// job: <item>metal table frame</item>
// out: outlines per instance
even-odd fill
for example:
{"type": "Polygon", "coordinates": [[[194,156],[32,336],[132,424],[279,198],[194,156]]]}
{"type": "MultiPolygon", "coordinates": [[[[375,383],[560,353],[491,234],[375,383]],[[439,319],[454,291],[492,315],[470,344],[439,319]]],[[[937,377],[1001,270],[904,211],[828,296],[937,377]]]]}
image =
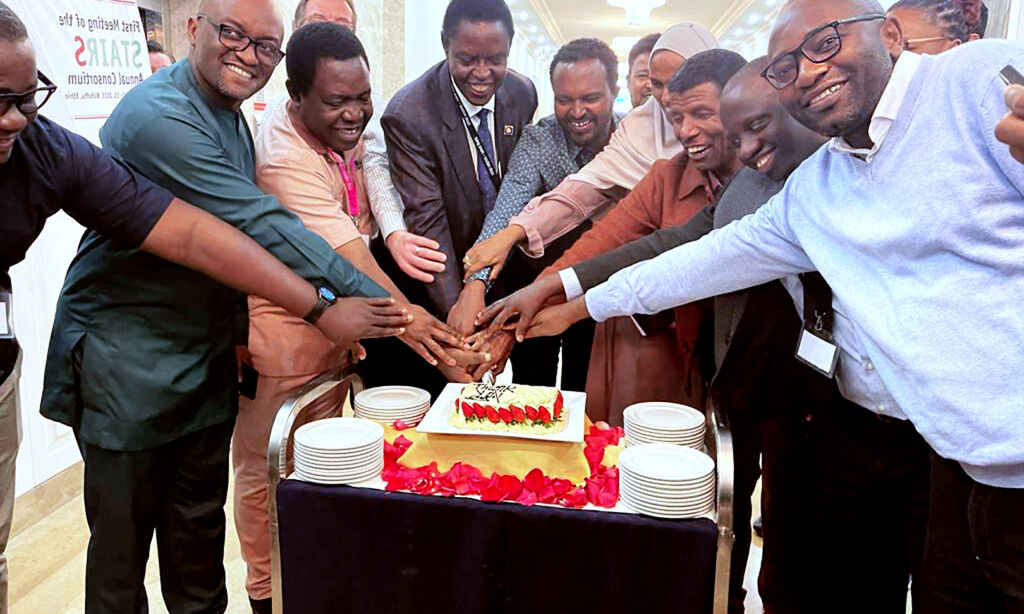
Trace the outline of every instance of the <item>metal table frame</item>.
{"type": "MultiPolygon", "coordinates": [[[[276,415],[268,444],[268,499],[271,548],[273,614],[283,614],[283,589],[281,579],[281,557],[276,493],[279,482],[291,472],[291,438],[295,425],[303,410],[315,400],[337,387],[349,383],[349,401],[366,387],[361,375],[354,367],[325,374],[312,381],[283,403],[276,415]]],[[[728,422],[713,403],[709,403],[706,413],[707,427],[705,442],[710,455],[715,458],[718,474],[717,497],[717,523],[719,528],[714,580],[713,614],[726,614],[728,609],[731,552],[734,540],[733,523],[733,459],[732,440],[728,422]]]]}

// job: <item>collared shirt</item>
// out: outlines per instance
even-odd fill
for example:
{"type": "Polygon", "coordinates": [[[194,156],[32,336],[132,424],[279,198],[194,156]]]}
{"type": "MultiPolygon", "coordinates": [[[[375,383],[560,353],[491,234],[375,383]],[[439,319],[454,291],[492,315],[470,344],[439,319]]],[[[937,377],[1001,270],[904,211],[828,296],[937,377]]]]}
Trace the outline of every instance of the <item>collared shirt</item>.
{"type": "Polygon", "coordinates": [[[1001,488],[1024,488],[1024,423],[1019,418],[1021,407],[1020,365],[1024,363],[1024,322],[1019,315],[1019,299],[1024,293],[1024,233],[1024,168],[994,136],[994,127],[1006,111],[999,71],[1004,65],[1024,66],[1024,44],[992,40],[967,44],[938,56],[922,57],[886,138],[870,164],[848,153],[821,148],[795,170],[780,193],[755,213],[701,239],[624,270],[586,294],[587,308],[598,319],[634,312],[645,313],[816,268],[828,282],[851,324],[856,345],[847,355],[864,356],[863,369],[874,372],[903,412],[938,455],[959,461],[973,480],[1001,488]]]}
{"type": "MultiPolygon", "coordinates": [[[[284,207],[296,214],[307,228],[321,236],[336,250],[347,243],[361,239],[361,232],[348,214],[346,189],[337,165],[324,147],[305,128],[288,103],[277,106],[269,112],[255,142],[257,182],[261,189],[278,198],[284,207]]],[[[346,362],[332,342],[313,326],[262,298],[250,296],[248,300],[250,313],[249,341],[248,346],[255,369],[262,375],[281,377],[317,374],[342,365],[346,362]]],[[[356,181],[361,197],[366,198],[363,181],[356,181]]]]}
{"type": "MultiPolygon", "coordinates": [[[[82,441],[111,450],[145,450],[233,418],[237,408],[237,371],[234,345],[243,343],[247,325],[245,296],[199,273],[136,250],[119,250],[101,233],[87,232],[70,270],[58,306],[49,352],[41,406],[43,415],[74,427],[82,441]]],[[[241,113],[219,107],[197,83],[187,58],[155,75],[126,94],[100,132],[105,148],[186,202],[194,204],[245,232],[300,276],[314,284],[333,288],[340,295],[383,296],[384,290],[333,251],[329,245],[256,185],[253,142],[241,113]]]]}
{"type": "Polygon", "coordinates": [[[869,124],[868,135],[873,144],[870,149],[856,148],[849,144],[844,137],[833,137],[828,144],[829,150],[838,153],[845,153],[858,156],[870,162],[881,147],[902,104],[914,75],[921,63],[921,56],[909,51],[903,51],[895,63],[891,76],[873,113],[869,124]]]}
{"type": "MultiPolygon", "coordinates": [[[[45,117],[38,117],[19,135],[8,161],[0,165],[0,192],[3,196],[0,218],[0,291],[11,291],[8,269],[23,260],[29,247],[41,232],[47,218],[62,209],[84,226],[98,230],[124,247],[137,247],[146,237],[172,200],[173,196],[79,136],[66,130],[45,117]]],[[[14,339],[0,339],[0,383],[13,371],[19,347],[14,339]]]]}
{"type": "MultiPolygon", "coordinates": [[[[468,101],[452,78],[452,86],[462,104],[466,110],[474,127],[479,133],[480,127],[480,111],[484,109],[489,111],[487,118],[492,151],[496,152],[495,141],[495,96],[491,97],[484,106],[477,106],[468,101]]],[[[465,129],[466,136],[474,167],[479,175],[478,153],[472,135],[469,130],[465,129]]],[[[499,176],[503,175],[500,160],[493,160],[499,176]]],[[[459,114],[461,123],[461,112],[459,114]]]]}
{"type": "MultiPolygon", "coordinates": [[[[512,217],[520,213],[529,201],[536,196],[552,190],[566,177],[577,172],[591,160],[601,150],[589,151],[576,144],[565,132],[553,114],[542,119],[535,125],[525,127],[509,161],[509,170],[503,181],[494,207],[487,215],[476,244],[480,243],[505,228],[512,217]]],[[[490,266],[471,277],[486,282],[491,272],[490,266]]],[[[622,115],[614,112],[612,131],[617,127],[622,115]]]]}

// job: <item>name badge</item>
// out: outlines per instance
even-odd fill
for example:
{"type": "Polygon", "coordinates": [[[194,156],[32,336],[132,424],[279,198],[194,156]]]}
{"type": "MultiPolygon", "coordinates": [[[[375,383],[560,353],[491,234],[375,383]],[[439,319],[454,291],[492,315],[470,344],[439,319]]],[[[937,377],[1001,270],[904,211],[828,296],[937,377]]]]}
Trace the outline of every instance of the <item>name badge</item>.
{"type": "Polygon", "coordinates": [[[0,290],[0,339],[14,339],[13,312],[13,302],[12,295],[9,291],[0,290]]]}
{"type": "Polygon", "coordinates": [[[816,332],[807,327],[802,327],[796,354],[796,358],[820,373],[830,378],[834,378],[839,354],[838,347],[832,342],[831,335],[824,331],[816,332]]]}

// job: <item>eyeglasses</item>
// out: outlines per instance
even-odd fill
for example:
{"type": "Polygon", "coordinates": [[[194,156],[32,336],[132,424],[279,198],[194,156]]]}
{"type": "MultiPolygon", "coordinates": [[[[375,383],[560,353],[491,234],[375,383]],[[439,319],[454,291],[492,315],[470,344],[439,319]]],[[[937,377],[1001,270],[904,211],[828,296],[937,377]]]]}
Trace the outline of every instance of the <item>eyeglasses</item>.
{"type": "Polygon", "coordinates": [[[794,49],[779,56],[769,64],[761,74],[775,89],[781,90],[793,83],[796,79],[799,71],[800,55],[815,63],[823,63],[837,54],[841,49],[841,37],[838,26],[852,23],[885,19],[886,15],[876,14],[871,14],[833,21],[817,28],[805,36],[801,44],[794,49]]]}
{"type": "Polygon", "coordinates": [[[270,66],[277,66],[286,54],[279,47],[271,43],[254,39],[235,27],[224,24],[217,24],[204,15],[200,14],[196,18],[204,20],[212,26],[218,29],[219,42],[225,47],[236,52],[241,52],[253,45],[258,61],[263,64],[270,66]]]}
{"type": "Polygon", "coordinates": [[[43,73],[37,72],[37,78],[44,86],[20,93],[10,93],[0,94],[0,117],[5,116],[12,106],[16,106],[21,114],[27,117],[35,115],[39,110],[50,98],[57,89],[56,85],[51,82],[43,73]]]}
{"type": "Polygon", "coordinates": [[[905,39],[903,43],[903,47],[905,50],[912,51],[916,48],[918,48],[922,45],[932,42],[943,41],[948,41],[955,40],[944,36],[939,36],[933,37],[911,39],[905,39]]]}

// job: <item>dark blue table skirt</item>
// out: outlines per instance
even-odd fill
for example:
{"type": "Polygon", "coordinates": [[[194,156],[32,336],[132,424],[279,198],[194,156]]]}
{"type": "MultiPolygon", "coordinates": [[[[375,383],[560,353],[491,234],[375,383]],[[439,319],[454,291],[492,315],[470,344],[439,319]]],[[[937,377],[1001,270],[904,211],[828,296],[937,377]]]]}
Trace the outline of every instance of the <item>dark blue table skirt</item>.
{"type": "Polygon", "coordinates": [[[277,491],[285,614],[395,613],[438,614],[647,613],[658,614],[670,612],[705,614],[711,613],[717,529],[709,520],[667,521],[633,515],[479,502],[471,499],[431,497],[338,486],[322,486],[291,480],[282,482],[277,491]]]}

